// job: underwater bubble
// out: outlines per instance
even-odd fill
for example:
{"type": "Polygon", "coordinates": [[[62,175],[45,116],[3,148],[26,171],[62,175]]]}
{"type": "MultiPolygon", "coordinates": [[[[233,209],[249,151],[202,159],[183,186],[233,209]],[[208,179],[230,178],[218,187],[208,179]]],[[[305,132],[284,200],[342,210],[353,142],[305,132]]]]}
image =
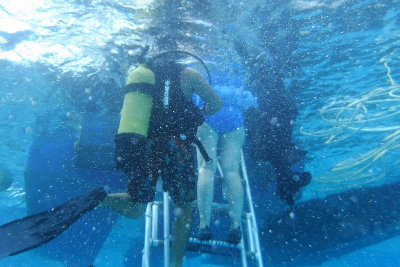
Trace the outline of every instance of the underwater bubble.
{"type": "Polygon", "coordinates": [[[68,118],[72,116],[72,113],[71,112],[67,112],[66,114],[66,118],[67,116],[68,118]]]}
{"type": "Polygon", "coordinates": [[[29,100],[31,103],[31,105],[37,105],[37,102],[34,97],[30,97],[29,100]]]}
{"type": "Polygon", "coordinates": [[[275,117],[273,118],[271,118],[270,123],[274,125],[277,125],[278,121],[279,120],[275,117]]]}
{"type": "Polygon", "coordinates": [[[229,212],[229,216],[232,217],[234,216],[234,213],[231,209],[229,212]]]}
{"type": "Polygon", "coordinates": [[[295,215],[294,212],[291,212],[290,211],[289,216],[292,220],[295,219],[295,215]]]}
{"type": "Polygon", "coordinates": [[[25,129],[25,133],[28,133],[29,134],[33,132],[32,128],[30,127],[26,127],[25,129]]]}
{"type": "Polygon", "coordinates": [[[358,197],[355,195],[354,195],[350,197],[350,200],[355,203],[358,203],[358,197]]]}
{"type": "Polygon", "coordinates": [[[180,208],[175,208],[173,212],[175,217],[181,216],[183,214],[183,210],[180,208]]]}

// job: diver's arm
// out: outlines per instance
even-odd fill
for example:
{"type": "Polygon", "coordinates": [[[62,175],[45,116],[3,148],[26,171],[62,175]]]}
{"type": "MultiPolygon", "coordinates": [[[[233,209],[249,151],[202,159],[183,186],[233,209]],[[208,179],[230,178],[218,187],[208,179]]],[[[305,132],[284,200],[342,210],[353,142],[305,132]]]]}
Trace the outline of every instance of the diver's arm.
{"type": "Polygon", "coordinates": [[[185,96],[191,98],[192,94],[195,93],[199,95],[205,102],[206,104],[204,108],[204,115],[208,116],[214,114],[219,111],[222,107],[222,102],[219,96],[214,90],[207,82],[201,74],[195,70],[190,68],[184,68],[182,75],[182,81],[181,79],[182,86],[185,96]]]}

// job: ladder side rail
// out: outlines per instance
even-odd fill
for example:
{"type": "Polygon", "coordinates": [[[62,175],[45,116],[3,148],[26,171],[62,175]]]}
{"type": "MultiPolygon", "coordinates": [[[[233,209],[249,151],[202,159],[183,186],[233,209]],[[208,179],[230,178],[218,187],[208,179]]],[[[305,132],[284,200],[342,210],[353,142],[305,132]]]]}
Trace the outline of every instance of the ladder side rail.
{"type": "MultiPolygon", "coordinates": [[[[246,267],[248,266],[247,263],[247,256],[246,249],[245,245],[244,238],[241,239],[240,247],[241,253],[242,267],[246,267]]],[[[243,231],[241,227],[242,236],[243,238],[243,231]]]]}
{"type": "Polygon", "coordinates": [[[151,231],[152,217],[151,219],[152,211],[152,202],[148,202],[145,215],[145,239],[143,252],[142,261],[142,267],[149,267],[150,265],[150,251],[151,241],[150,239],[151,235],[151,231]]]}
{"type": "Polygon", "coordinates": [[[158,221],[159,205],[155,203],[153,203],[152,208],[152,224],[151,239],[154,240],[158,240],[158,221]]]}
{"type": "Polygon", "coordinates": [[[248,236],[248,240],[249,244],[250,252],[254,254],[256,251],[256,247],[254,238],[253,233],[253,228],[251,218],[251,214],[250,217],[248,213],[246,213],[246,219],[245,217],[247,228],[248,236]]]}
{"type": "Polygon", "coordinates": [[[169,196],[168,192],[163,192],[164,221],[164,267],[169,267],[170,257],[170,238],[171,240],[170,233],[170,226],[169,228],[170,223],[170,219],[169,200],[169,196]]]}
{"type": "Polygon", "coordinates": [[[254,231],[253,230],[254,235],[256,250],[257,250],[256,255],[258,261],[258,265],[259,267],[263,267],[262,255],[261,250],[259,239],[257,221],[256,223],[256,218],[254,210],[252,198],[251,194],[249,181],[248,177],[247,170],[244,158],[243,149],[241,152],[241,166],[243,177],[245,181],[246,185],[246,193],[248,200],[248,204],[250,212],[251,212],[254,231]]]}
{"type": "MultiPolygon", "coordinates": [[[[246,267],[248,266],[247,261],[247,257],[246,248],[244,240],[244,238],[241,239],[240,250],[242,263],[242,267],[246,267]]],[[[224,177],[223,175],[222,168],[218,159],[217,164],[217,168],[219,173],[222,179],[224,177]]],[[[240,229],[242,233],[242,237],[244,237],[243,232],[243,230],[241,226],[240,229]]],[[[250,233],[248,237],[252,239],[252,235],[250,233]]],[[[253,242],[252,242],[253,244],[255,243],[253,242]]],[[[247,222],[246,223],[247,225],[247,222]]]]}
{"type": "Polygon", "coordinates": [[[217,168],[220,175],[222,179],[223,178],[223,174],[221,165],[220,164],[219,160],[217,160],[217,168]]]}

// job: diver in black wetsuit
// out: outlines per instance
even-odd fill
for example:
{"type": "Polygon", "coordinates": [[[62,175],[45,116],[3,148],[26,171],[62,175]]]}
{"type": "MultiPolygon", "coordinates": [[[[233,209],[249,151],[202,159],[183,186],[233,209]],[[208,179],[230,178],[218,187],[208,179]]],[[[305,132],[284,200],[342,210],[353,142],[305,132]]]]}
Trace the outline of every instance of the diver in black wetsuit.
{"type": "Polygon", "coordinates": [[[301,164],[307,152],[296,148],[296,145],[292,143],[292,137],[293,127],[291,122],[296,120],[297,111],[294,101],[290,99],[286,91],[281,77],[280,77],[272,59],[265,51],[258,51],[259,53],[251,54],[258,50],[252,46],[251,52],[242,40],[235,41],[235,48],[239,55],[245,59],[245,65],[249,67],[250,73],[249,85],[258,99],[258,109],[249,110],[246,115],[247,132],[249,145],[251,152],[252,159],[256,161],[266,161],[271,163],[275,171],[277,188],[276,192],[279,198],[289,205],[293,205],[297,194],[299,193],[301,188],[309,184],[312,178],[310,173],[302,170],[301,164]]]}
{"type": "MultiPolygon", "coordinates": [[[[130,218],[137,218],[143,215],[148,202],[153,201],[157,180],[162,177],[164,191],[168,191],[177,208],[182,211],[174,218],[172,237],[172,266],[176,267],[181,266],[192,223],[192,201],[196,200],[193,143],[197,145],[206,161],[210,159],[195,136],[198,126],[204,121],[204,116],[216,113],[222,106],[221,100],[210,84],[211,78],[208,83],[199,72],[178,63],[176,58],[168,59],[169,51],[157,55],[132,70],[128,74],[118,133],[115,138],[115,158],[116,168],[126,173],[130,179],[126,193],[107,194],[101,187],[85,195],[73,199],[56,208],[11,222],[0,227],[0,258],[23,252],[50,241],[63,232],[84,214],[99,205],[112,209],[130,218]],[[195,92],[206,102],[201,110],[192,103],[192,97],[195,92]]],[[[174,53],[187,54],[197,57],[187,52],[173,51],[174,53]]]]}

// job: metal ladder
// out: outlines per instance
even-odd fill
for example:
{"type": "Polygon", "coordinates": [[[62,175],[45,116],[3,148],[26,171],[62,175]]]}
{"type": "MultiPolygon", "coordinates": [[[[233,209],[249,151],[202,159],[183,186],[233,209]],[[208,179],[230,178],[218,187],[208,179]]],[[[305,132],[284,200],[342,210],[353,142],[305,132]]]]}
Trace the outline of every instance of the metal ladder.
{"type": "MultiPolygon", "coordinates": [[[[252,199],[244,156],[242,150],[241,155],[241,169],[245,192],[245,205],[241,221],[242,241],[237,245],[232,244],[222,241],[215,240],[205,241],[201,241],[191,236],[187,246],[187,250],[203,253],[215,254],[229,256],[237,256],[241,258],[242,267],[252,266],[263,267],[263,262],[259,240],[258,229],[252,199]]],[[[163,200],[156,201],[148,203],[146,211],[145,228],[145,236],[142,260],[142,267],[150,267],[150,259],[152,247],[163,247],[164,267],[170,267],[170,245],[171,241],[170,226],[170,201],[168,192],[162,192],[163,200]],[[160,214],[161,206],[163,209],[163,227],[162,236],[160,236],[158,223],[160,218],[160,214]]],[[[213,203],[213,210],[223,213],[229,210],[228,205],[221,203],[213,203]]],[[[220,176],[222,177],[222,170],[218,161],[217,165],[220,176]]]]}

